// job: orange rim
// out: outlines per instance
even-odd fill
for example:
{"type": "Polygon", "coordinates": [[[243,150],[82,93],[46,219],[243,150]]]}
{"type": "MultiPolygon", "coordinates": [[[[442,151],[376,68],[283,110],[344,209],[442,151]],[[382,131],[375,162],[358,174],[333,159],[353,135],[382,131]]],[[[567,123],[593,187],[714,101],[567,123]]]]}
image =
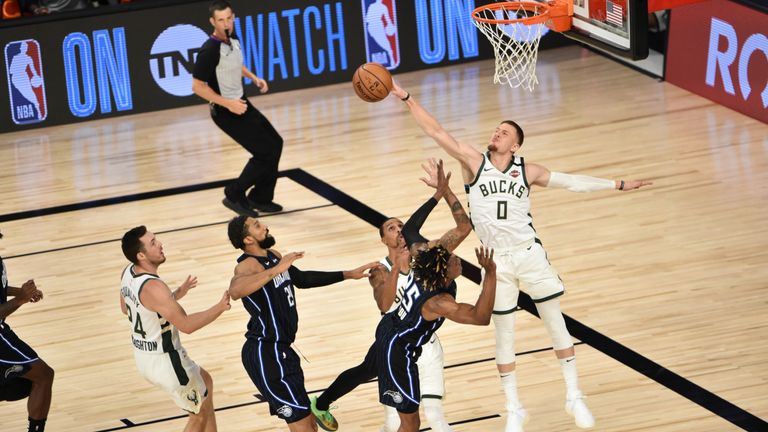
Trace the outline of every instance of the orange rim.
{"type": "Polygon", "coordinates": [[[492,24],[509,24],[520,23],[528,25],[535,24],[541,24],[545,23],[549,15],[549,7],[546,3],[532,2],[501,2],[480,6],[473,10],[472,17],[475,21],[492,24]],[[482,16],[482,12],[509,11],[516,11],[521,9],[537,13],[535,16],[512,19],[496,19],[486,18],[482,16]]]}

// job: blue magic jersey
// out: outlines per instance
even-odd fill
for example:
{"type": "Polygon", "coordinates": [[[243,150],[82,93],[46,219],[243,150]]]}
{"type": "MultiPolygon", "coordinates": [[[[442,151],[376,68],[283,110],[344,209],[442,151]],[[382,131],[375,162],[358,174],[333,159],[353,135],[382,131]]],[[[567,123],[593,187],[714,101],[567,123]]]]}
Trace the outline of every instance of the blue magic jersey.
{"type": "Polygon", "coordinates": [[[430,292],[423,288],[414,276],[414,272],[410,272],[406,285],[405,284],[402,300],[396,309],[386,314],[382,319],[377,329],[377,339],[382,338],[388,339],[390,343],[401,343],[407,351],[420,353],[420,347],[431,340],[433,335],[445,321],[445,317],[440,317],[432,321],[425,320],[422,315],[422,308],[425,302],[438,294],[447,293],[455,298],[456,293],[456,284],[453,280],[448,287],[430,292]]]}
{"type": "MultiPolygon", "coordinates": [[[[295,304],[294,287],[288,271],[285,271],[274,278],[260,289],[243,298],[243,304],[251,316],[246,333],[246,337],[270,342],[290,344],[294,342],[298,324],[298,316],[295,304]]],[[[256,259],[266,269],[277,266],[281,259],[269,249],[266,257],[244,254],[238,258],[238,262],[251,258],[256,259]]]]}

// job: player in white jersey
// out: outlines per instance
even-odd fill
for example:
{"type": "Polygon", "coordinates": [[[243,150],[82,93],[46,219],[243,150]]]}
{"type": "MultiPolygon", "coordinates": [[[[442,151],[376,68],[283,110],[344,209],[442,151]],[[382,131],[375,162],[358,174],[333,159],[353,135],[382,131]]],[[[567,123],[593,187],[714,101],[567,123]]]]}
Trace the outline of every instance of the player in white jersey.
{"type": "Polygon", "coordinates": [[[407,92],[394,83],[392,94],[404,101],[419,126],[447,152],[461,163],[462,173],[469,199],[469,210],[474,228],[484,246],[495,249],[498,284],[493,317],[496,336],[496,360],[507,402],[506,407],[508,414],[506,428],[508,432],[522,431],[527,415],[518,398],[515,369],[514,330],[515,311],[520,288],[531,296],[550,336],[566,382],[566,411],[574,416],[576,425],[582,428],[594,426],[594,419],[584,402],[584,397],[578,385],[574,346],[563,319],[558,297],[564,293],[562,282],[551,266],[532,226],[529,197],[531,186],[562,188],[575,192],[586,192],[617,189],[623,191],[638,189],[652,183],[644,180],[617,181],[553,172],[538,164],[528,163],[514,154],[523,146],[524,132],[514,121],[506,120],[498,125],[493,133],[485,154],[467,144],[458,142],[407,92]]]}
{"type": "Polygon", "coordinates": [[[179,288],[172,292],[157,274],[158,266],[166,261],[161,242],[142,225],[125,233],[122,239],[122,251],[131,264],[123,270],[120,300],[120,306],[123,313],[127,315],[130,323],[132,344],[137,367],[144,378],[169,393],[177,406],[190,413],[184,432],[198,431],[213,432],[217,430],[212,398],[213,385],[211,375],[189,358],[180,341],[178,330],[189,334],[212,322],[225,311],[230,309],[230,298],[227,290],[214,307],[189,315],[177,301],[197,285],[197,279],[189,276],[179,288]]]}

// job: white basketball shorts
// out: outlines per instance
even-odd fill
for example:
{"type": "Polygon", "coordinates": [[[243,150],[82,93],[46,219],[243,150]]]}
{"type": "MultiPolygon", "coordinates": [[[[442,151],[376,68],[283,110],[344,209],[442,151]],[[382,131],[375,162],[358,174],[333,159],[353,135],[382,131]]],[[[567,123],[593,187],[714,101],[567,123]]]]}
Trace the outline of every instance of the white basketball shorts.
{"type": "Polygon", "coordinates": [[[200,367],[190,359],[183,348],[177,351],[159,354],[149,354],[134,350],[136,364],[139,371],[146,380],[170,394],[175,404],[187,412],[199,413],[202,403],[207,395],[207,388],[200,372],[200,367]]]}

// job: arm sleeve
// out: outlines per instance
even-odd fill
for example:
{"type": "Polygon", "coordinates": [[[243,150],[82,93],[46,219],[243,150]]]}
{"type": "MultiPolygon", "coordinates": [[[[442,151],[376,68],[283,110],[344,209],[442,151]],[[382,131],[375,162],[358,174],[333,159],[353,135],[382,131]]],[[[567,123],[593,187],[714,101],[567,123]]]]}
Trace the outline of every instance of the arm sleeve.
{"type": "Polygon", "coordinates": [[[422,236],[419,232],[428,216],[438,203],[433,197],[429,197],[431,198],[426,202],[417,210],[413,214],[404,225],[402,229],[402,234],[404,237],[407,246],[409,247],[415,243],[428,242],[428,240],[422,236]]]}
{"type": "Polygon", "coordinates": [[[550,175],[550,179],[547,187],[562,188],[574,192],[591,192],[595,191],[616,189],[616,181],[581,175],[571,175],[552,171],[550,175]]]}
{"type": "Polygon", "coordinates": [[[292,265],[289,269],[289,273],[294,286],[301,289],[326,286],[345,280],[342,271],[325,272],[323,271],[303,271],[292,265]]]}

